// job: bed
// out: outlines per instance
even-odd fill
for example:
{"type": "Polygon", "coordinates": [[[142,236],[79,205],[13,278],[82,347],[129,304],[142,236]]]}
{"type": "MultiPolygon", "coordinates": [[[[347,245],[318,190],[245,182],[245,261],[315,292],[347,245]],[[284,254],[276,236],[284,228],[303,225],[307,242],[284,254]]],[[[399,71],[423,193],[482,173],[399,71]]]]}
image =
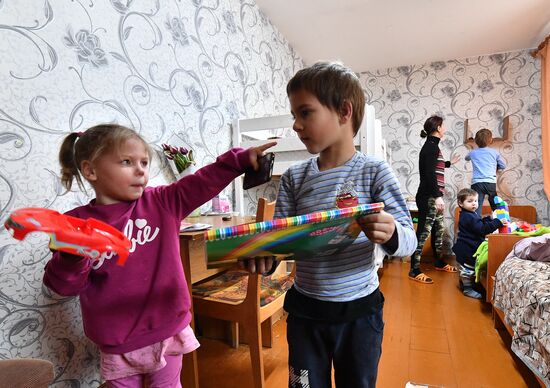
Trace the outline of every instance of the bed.
{"type": "Polygon", "coordinates": [[[493,306],[493,314],[496,328],[504,326],[512,338],[511,349],[536,376],[542,386],[550,386],[550,327],[548,323],[550,319],[550,263],[526,260],[515,256],[514,245],[526,237],[512,235],[492,235],[488,237],[489,245],[489,258],[487,271],[488,279],[488,295],[493,306]]]}
{"type": "MultiPolygon", "coordinates": [[[[275,160],[273,168],[273,175],[276,179],[281,175],[293,164],[311,157],[303,144],[292,129],[293,119],[290,114],[254,118],[243,118],[235,119],[232,124],[232,136],[233,146],[246,148],[260,145],[265,143],[270,139],[276,139],[277,145],[267,150],[275,153],[275,160]]],[[[377,119],[374,106],[365,103],[364,117],[357,134],[354,138],[354,144],[356,149],[366,154],[382,158],[391,164],[391,152],[382,136],[382,128],[381,121],[377,119]]],[[[255,198],[262,197],[272,197],[264,191],[261,196],[257,194],[270,184],[268,184],[254,188],[255,194],[249,195],[252,200],[246,201],[241,181],[238,178],[235,182],[235,198],[236,210],[242,215],[248,214],[248,209],[256,209],[255,205],[250,203],[255,198]]],[[[375,262],[380,267],[383,261],[384,253],[381,248],[375,247],[375,262]]]]}
{"type": "MultiPolygon", "coordinates": [[[[297,162],[312,157],[292,129],[293,119],[290,114],[255,118],[242,118],[234,120],[232,124],[232,136],[233,146],[246,148],[260,145],[271,139],[276,139],[277,145],[268,150],[275,153],[275,160],[273,170],[273,176],[280,176],[291,165],[297,162]]],[[[366,103],[364,118],[357,135],[354,139],[354,143],[357,149],[366,154],[380,157],[390,162],[390,149],[386,147],[386,143],[382,136],[381,124],[380,120],[375,118],[375,108],[366,103]]],[[[250,207],[245,204],[242,184],[238,179],[235,184],[235,196],[236,210],[242,214],[250,207]]]]}

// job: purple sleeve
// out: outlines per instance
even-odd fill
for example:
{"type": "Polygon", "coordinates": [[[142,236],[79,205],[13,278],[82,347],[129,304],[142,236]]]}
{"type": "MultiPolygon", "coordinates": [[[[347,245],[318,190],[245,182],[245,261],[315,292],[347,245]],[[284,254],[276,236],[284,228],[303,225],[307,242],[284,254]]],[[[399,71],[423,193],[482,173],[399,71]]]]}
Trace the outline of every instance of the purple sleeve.
{"type": "Polygon", "coordinates": [[[165,208],[171,211],[181,220],[198,207],[207,202],[219,193],[236,178],[242,174],[251,164],[248,149],[238,148],[234,148],[219,156],[215,162],[200,169],[196,173],[187,176],[172,184],[158,188],[159,199],[165,208]]]}
{"type": "Polygon", "coordinates": [[[43,281],[46,286],[55,292],[60,295],[67,296],[79,295],[87,286],[89,282],[89,277],[92,267],[91,260],[63,253],[57,251],[53,253],[52,259],[46,265],[43,281]]]}

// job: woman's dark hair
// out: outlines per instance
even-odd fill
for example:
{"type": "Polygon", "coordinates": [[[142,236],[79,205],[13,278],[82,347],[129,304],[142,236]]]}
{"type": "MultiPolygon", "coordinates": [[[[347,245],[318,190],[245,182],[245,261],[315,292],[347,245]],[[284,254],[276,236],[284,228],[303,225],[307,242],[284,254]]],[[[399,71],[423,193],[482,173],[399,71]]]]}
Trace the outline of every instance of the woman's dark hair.
{"type": "Polygon", "coordinates": [[[430,135],[434,132],[441,126],[443,122],[443,118],[439,116],[435,115],[434,115],[430,117],[425,121],[423,130],[422,130],[420,135],[423,139],[424,138],[430,135]]]}
{"type": "Polygon", "coordinates": [[[84,190],[83,180],[80,174],[80,170],[82,161],[87,160],[93,162],[103,155],[109,152],[118,150],[126,140],[133,139],[139,139],[147,149],[150,159],[152,155],[152,151],[150,147],[140,135],[133,130],[124,126],[116,124],[101,124],[90,128],[84,132],[80,133],[74,132],[68,135],[64,140],[61,146],[59,154],[59,160],[61,167],[61,182],[66,189],[71,190],[73,178],[82,190],[84,190]]]}

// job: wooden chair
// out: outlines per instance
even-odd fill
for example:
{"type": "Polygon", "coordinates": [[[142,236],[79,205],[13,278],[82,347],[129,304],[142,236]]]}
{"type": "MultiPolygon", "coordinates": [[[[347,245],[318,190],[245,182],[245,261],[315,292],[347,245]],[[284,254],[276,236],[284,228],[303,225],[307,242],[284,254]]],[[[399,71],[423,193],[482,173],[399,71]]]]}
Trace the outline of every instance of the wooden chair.
{"type": "MultiPolygon", "coordinates": [[[[208,317],[237,323],[242,325],[246,332],[250,351],[254,385],[255,388],[265,387],[262,348],[262,343],[271,347],[271,317],[282,308],[286,291],[292,284],[293,273],[274,279],[257,274],[250,274],[245,271],[230,271],[193,287],[193,308],[196,315],[208,317]],[[276,295],[268,295],[272,300],[262,302],[262,290],[264,295],[275,288],[279,288],[276,295]],[[233,296],[239,293],[239,297],[232,300],[226,299],[221,296],[227,288],[231,290],[227,293],[233,296]]],[[[257,223],[274,218],[275,202],[269,202],[264,198],[259,199],[256,217],[257,223]]],[[[238,325],[232,325],[233,346],[238,346],[238,325]]]]}

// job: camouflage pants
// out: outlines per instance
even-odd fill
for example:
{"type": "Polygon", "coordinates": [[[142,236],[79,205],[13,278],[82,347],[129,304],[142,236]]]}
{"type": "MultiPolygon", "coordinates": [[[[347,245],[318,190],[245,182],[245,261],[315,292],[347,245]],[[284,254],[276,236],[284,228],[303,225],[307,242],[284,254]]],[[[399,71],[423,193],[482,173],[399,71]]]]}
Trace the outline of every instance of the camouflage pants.
{"type": "Polygon", "coordinates": [[[431,234],[431,242],[435,260],[441,259],[441,255],[443,243],[443,237],[445,229],[444,222],[444,217],[442,212],[438,213],[435,204],[435,198],[428,198],[427,206],[417,202],[419,209],[419,214],[416,234],[418,242],[417,248],[411,258],[411,274],[420,272],[420,260],[423,248],[427,239],[431,234]]]}

